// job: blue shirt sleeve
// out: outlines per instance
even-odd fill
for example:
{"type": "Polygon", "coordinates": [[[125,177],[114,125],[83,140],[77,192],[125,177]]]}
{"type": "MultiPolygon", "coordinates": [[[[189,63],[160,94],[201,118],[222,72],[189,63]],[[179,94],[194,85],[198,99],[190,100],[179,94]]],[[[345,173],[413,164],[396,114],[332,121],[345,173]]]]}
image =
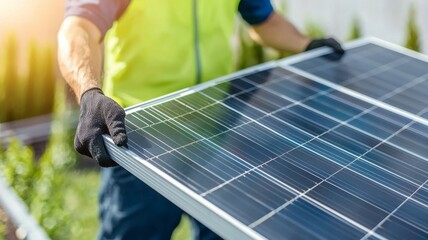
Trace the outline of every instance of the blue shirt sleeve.
{"type": "Polygon", "coordinates": [[[239,4],[238,10],[240,13],[242,17],[248,24],[253,25],[262,23],[267,20],[270,15],[272,14],[273,10],[272,4],[271,4],[270,0],[241,0],[239,4]]]}

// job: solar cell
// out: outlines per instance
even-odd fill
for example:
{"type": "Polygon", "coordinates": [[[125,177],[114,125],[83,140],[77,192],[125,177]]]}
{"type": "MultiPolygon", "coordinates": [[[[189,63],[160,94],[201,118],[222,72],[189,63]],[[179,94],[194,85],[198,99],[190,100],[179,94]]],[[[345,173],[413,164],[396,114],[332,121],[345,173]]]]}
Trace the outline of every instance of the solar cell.
{"type": "MultiPolygon", "coordinates": [[[[421,112],[427,107],[426,100],[428,97],[428,91],[424,90],[428,88],[428,62],[382,46],[372,43],[365,43],[367,44],[357,46],[352,49],[339,61],[333,61],[328,58],[329,54],[320,55],[315,57],[304,56],[303,59],[299,57],[297,61],[293,60],[282,66],[293,71],[300,73],[312,79],[330,82],[361,94],[364,98],[369,97],[383,102],[396,108],[409,113],[409,115],[421,115],[421,112]]],[[[423,121],[426,123],[426,117],[423,121]]]]}
{"type": "Polygon", "coordinates": [[[127,109],[126,123],[129,137],[129,149],[115,147],[110,138],[105,138],[111,156],[128,170],[222,236],[231,239],[257,238],[290,239],[324,238],[333,239],[366,239],[405,238],[428,239],[428,146],[428,126],[425,122],[428,110],[428,94],[420,89],[428,78],[427,62],[391,49],[375,40],[363,40],[349,45],[346,56],[339,61],[330,61],[324,49],[282,61],[263,65],[146,103],[127,109]]]}

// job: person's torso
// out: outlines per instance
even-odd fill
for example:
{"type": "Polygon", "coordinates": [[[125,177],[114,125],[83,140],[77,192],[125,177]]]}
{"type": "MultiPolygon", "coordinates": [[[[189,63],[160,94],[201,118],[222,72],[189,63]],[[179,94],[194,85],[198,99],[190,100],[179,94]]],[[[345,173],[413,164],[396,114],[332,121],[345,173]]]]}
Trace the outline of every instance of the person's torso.
{"type": "Polygon", "coordinates": [[[233,70],[231,40],[234,28],[234,22],[239,0],[184,0],[180,1],[172,0],[133,0],[125,12],[108,33],[105,40],[106,53],[105,58],[104,92],[124,106],[128,106],[197,84],[229,73],[233,70]]]}

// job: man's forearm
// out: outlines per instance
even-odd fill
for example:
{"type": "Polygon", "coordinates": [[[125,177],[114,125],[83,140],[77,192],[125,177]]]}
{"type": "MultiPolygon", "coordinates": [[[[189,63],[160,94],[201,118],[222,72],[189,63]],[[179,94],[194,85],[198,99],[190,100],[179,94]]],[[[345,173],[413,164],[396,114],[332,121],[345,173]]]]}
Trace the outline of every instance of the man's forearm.
{"type": "Polygon", "coordinates": [[[88,89],[101,86],[101,80],[102,58],[100,42],[101,35],[98,29],[90,22],[84,19],[76,17],[69,17],[64,20],[58,35],[58,60],[61,71],[65,79],[74,91],[79,102],[80,100],[81,94],[88,89]]]}
{"type": "Polygon", "coordinates": [[[104,95],[100,89],[93,89],[101,86],[101,76],[102,62],[101,47],[100,43],[101,39],[101,31],[90,21],[80,17],[67,17],[64,21],[60,29],[58,36],[59,43],[58,58],[60,68],[65,79],[73,89],[81,106],[80,109],[79,122],[74,140],[74,148],[81,154],[94,158],[103,167],[110,167],[117,166],[117,163],[111,159],[104,145],[103,134],[109,134],[112,138],[114,143],[118,146],[127,147],[127,138],[125,124],[125,111],[120,105],[110,98],[104,95]]]}
{"type": "Polygon", "coordinates": [[[260,43],[260,44],[274,48],[282,52],[300,52],[305,50],[311,39],[309,38],[298,31],[293,24],[281,16],[275,13],[271,13],[273,14],[263,23],[258,25],[254,25],[250,27],[250,33],[253,39],[260,43]]]}

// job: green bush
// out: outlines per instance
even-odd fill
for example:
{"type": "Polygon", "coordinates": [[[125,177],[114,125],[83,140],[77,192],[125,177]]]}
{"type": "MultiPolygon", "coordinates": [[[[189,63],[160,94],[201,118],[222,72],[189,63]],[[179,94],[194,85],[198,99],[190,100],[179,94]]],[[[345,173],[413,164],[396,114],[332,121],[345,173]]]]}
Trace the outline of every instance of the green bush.
{"type": "Polygon", "coordinates": [[[98,230],[98,209],[97,204],[98,190],[100,182],[99,172],[95,170],[80,170],[72,169],[72,170],[64,172],[64,177],[69,187],[65,190],[66,203],[64,207],[65,211],[72,214],[72,221],[68,223],[71,231],[69,239],[96,239],[96,235],[98,230]]]}
{"type": "Polygon", "coordinates": [[[62,193],[62,189],[68,188],[63,184],[64,180],[61,173],[61,169],[54,167],[50,151],[49,149],[37,163],[33,156],[33,151],[28,147],[23,145],[17,140],[12,140],[7,150],[3,153],[1,167],[3,169],[6,180],[12,186],[19,196],[27,205],[35,218],[52,238],[61,240],[61,236],[66,236],[69,234],[68,227],[68,223],[70,219],[67,213],[63,211],[64,199],[62,193]]]}
{"type": "Polygon", "coordinates": [[[350,34],[349,32],[348,40],[352,40],[360,38],[362,36],[361,29],[361,25],[359,20],[357,19],[359,18],[354,18],[352,22],[351,29],[350,34]]]}
{"type": "Polygon", "coordinates": [[[34,181],[33,177],[37,174],[37,169],[33,163],[34,157],[33,151],[28,147],[23,146],[19,140],[13,139],[10,143],[7,150],[2,154],[1,159],[3,159],[0,164],[7,182],[12,186],[13,186],[17,194],[23,199],[32,199],[32,192],[27,190],[33,188],[34,181]]]}
{"type": "Polygon", "coordinates": [[[76,156],[71,146],[72,140],[68,126],[71,112],[65,111],[65,96],[62,90],[58,92],[56,111],[52,125],[52,133],[47,148],[42,156],[38,161],[34,157],[33,151],[29,146],[24,146],[17,139],[12,139],[6,150],[0,152],[0,169],[8,182],[15,190],[20,198],[27,204],[31,213],[52,239],[66,239],[70,234],[71,224],[75,213],[66,211],[66,204],[65,191],[70,188],[64,174],[75,164],[76,156]]]}
{"type": "Polygon", "coordinates": [[[417,25],[416,24],[416,11],[414,6],[412,6],[409,11],[409,16],[407,24],[407,38],[405,43],[405,47],[418,52],[421,50],[420,39],[417,25]]]}

